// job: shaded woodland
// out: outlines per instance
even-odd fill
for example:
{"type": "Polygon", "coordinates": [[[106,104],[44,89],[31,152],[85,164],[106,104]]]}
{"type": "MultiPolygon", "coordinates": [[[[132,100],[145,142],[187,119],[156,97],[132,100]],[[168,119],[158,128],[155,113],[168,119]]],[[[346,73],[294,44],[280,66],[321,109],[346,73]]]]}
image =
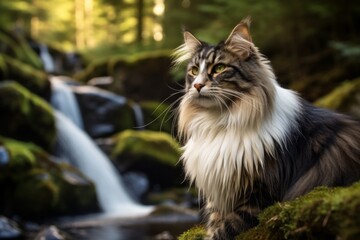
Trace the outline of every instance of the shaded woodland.
{"type": "MultiPolygon", "coordinates": [[[[105,212],[97,181],[74,160],[74,154],[65,155],[67,148],[85,146],[102,149],[95,153],[110,163],[123,180],[131,204],[161,206],[170,204],[175,209],[156,209],[155,214],[175,213],[186,215],[197,214],[199,202],[197,191],[189,188],[178,160],[180,155],[180,144],[176,138],[173,112],[184,80],[184,67],[172,68],[172,51],[183,42],[182,30],[189,30],[202,40],[215,44],[226,38],[233,27],[245,17],[252,17],[251,33],[253,42],[270,61],[281,85],[296,91],[309,102],[360,118],[360,1],[286,0],[206,0],[14,0],[0,2],[0,226],[13,225],[13,239],[34,239],[35,234],[59,217],[105,212]],[[78,119],[69,117],[77,126],[67,120],[60,126],[70,133],[65,149],[59,149],[60,136],[59,99],[55,101],[59,88],[68,92],[76,103],[78,119]],[[87,136],[89,146],[74,137],[78,131],[87,136]]],[[[260,226],[243,235],[238,239],[311,239],[327,239],[331,238],[354,239],[360,236],[357,216],[345,217],[359,210],[358,192],[359,183],[349,188],[335,189],[320,188],[298,200],[273,206],[260,215],[260,226]],[[337,195],[334,202],[331,194],[337,195]],[[304,216],[308,221],[301,221],[304,216]]],[[[202,239],[205,230],[200,226],[182,235],[182,239],[202,239]]],[[[166,224],[157,232],[138,231],[157,239],[164,239],[170,226],[166,224]]],[[[66,235],[70,232],[70,239],[91,239],[80,237],[84,232],[65,227],[66,235]]],[[[85,164],[97,161],[91,154],[85,157],[85,164]]],[[[169,234],[176,236],[185,230],[180,228],[169,234]]],[[[59,95],[61,101],[70,95],[59,95]]],[[[5,230],[0,228],[0,240],[5,230]]]]}

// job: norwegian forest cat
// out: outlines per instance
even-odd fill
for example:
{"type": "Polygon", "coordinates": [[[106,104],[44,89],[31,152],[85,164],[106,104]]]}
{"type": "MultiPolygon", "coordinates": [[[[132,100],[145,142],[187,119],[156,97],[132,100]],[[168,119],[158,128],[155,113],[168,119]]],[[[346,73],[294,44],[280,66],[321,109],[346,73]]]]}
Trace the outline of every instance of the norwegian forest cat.
{"type": "Polygon", "coordinates": [[[207,230],[207,239],[232,239],[241,232],[257,224],[257,214],[266,207],[278,201],[290,200],[306,193],[317,186],[344,186],[360,179],[360,124],[349,117],[312,106],[292,91],[280,87],[269,63],[254,45],[249,32],[249,19],[245,19],[235,27],[226,40],[213,46],[199,40],[189,32],[184,31],[184,44],[179,47],[175,53],[175,63],[188,62],[184,95],[179,106],[178,127],[179,135],[185,142],[181,159],[183,163],[187,177],[194,183],[205,200],[203,212],[207,230]]]}

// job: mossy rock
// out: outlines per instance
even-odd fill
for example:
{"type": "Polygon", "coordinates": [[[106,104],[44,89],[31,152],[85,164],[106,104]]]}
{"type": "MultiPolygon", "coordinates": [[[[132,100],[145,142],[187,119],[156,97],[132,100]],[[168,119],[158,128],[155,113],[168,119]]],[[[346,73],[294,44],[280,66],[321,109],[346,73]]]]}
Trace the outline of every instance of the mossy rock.
{"type": "Polygon", "coordinates": [[[169,133],[171,134],[173,132],[174,114],[174,109],[171,108],[172,106],[166,103],[162,103],[154,101],[148,101],[144,102],[141,102],[140,105],[143,112],[144,119],[145,129],[155,131],[159,131],[169,133]]]}
{"type": "Polygon", "coordinates": [[[0,29],[0,44],[1,52],[31,66],[36,69],[42,69],[43,65],[41,60],[39,56],[34,50],[31,46],[33,40],[24,37],[23,35],[16,33],[16,31],[12,32],[4,29],[0,29]]]}
{"type": "MultiPolygon", "coordinates": [[[[86,82],[95,77],[110,76],[114,79],[114,82],[109,86],[106,89],[138,102],[151,100],[162,101],[166,99],[174,93],[173,89],[178,88],[170,72],[172,63],[171,56],[172,51],[168,50],[157,50],[159,51],[144,52],[125,56],[121,55],[95,61],[88,66],[85,70],[75,75],[74,78],[81,82],[86,82]]],[[[172,102],[176,99],[172,98],[167,101],[172,102]]]]}
{"type": "Polygon", "coordinates": [[[137,171],[145,173],[149,179],[152,185],[158,185],[162,187],[169,187],[174,185],[178,185],[183,181],[182,167],[178,164],[177,164],[180,157],[180,146],[169,134],[160,132],[146,130],[142,131],[126,130],[113,137],[113,140],[116,144],[112,152],[112,158],[116,163],[124,172],[129,171],[137,171]]]}
{"type": "Polygon", "coordinates": [[[44,71],[37,69],[32,66],[20,61],[20,60],[11,57],[0,53],[0,81],[8,80],[12,80],[17,82],[24,86],[32,92],[38,95],[47,100],[49,100],[51,95],[51,85],[47,75],[44,71]]]}
{"type": "MultiPolygon", "coordinates": [[[[360,207],[360,181],[349,187],[339,188],[334,188],[320,187],[307,194],[292,201],[282,203],[278,203],[264,210],[259,217],[260,225],[241,234],[236,238],[239,240],[254,240],[309,239],[319,240],[336,239],[360,239],[360,219],[359,215],[360,207]]],[[[178,240],[202,239],[206,235],[203,228],[196,227],[181,235],[178,240]]]]}
{"type": "Polygon", "coordinates": [[[27,218],[38,218],[60,214],[71,214],[98,210],[98,204],[94,184],[76,169],[65,163],[54,161],[52,157],[36,145],[2,137],[0,137],[1,156],[0,167],[0,188],[2,192],[0,202],[0,214],[13,215],[15,214],[27,218]]]}
{"type": "Polygon", "coordinates": [[[360,78],[353,79],[355,80],[345,82],[336,88],[331,92],[325,96],[319,99],[315,103],[315,105],[326,108],[335,110],[340,112],[347,113],[360,118],[360,78]]]}
{"type": "Polygon", "coordinates": [[[47,150],[51,149],[55,140],[56,132],[55,123],[51,106],[41,98],[27,90],[24,86],[12,81],[8,81],[0,83],[0,110],[1,114],[0,121],[0,134],[5,136],[23,141],[33,142],[47,150]]]}

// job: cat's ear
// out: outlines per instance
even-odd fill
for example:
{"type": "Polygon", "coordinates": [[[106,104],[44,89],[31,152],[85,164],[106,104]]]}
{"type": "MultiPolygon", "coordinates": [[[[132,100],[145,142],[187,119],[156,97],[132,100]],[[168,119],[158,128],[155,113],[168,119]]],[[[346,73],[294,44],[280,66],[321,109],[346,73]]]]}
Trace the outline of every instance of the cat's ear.
{"type": "Polygon", "coordinates": [[[198,48],[202,45],[201,41],[197,39],[194,35],[187,31],[185,31],[183,32],[184,40],[184,44],[183,44],[176,49],[173,55],[175,65],[180,64],[185,61],[191,58],[196,52],[198,48]]]}
{"type": "Polygon", "coordinates": [[[184,37],[184,43],[187,49],[187,51],[191,53],[191,54],[195,53],[197,49],[201,46],[201,43],[194,35],[187,31],[184,31],[183,35],[184,37]]]}
{"type": "Polygon", "coordinates": [[[253,45],[252,40],[249,29],[251,20],[250,17],[248,17],[244,19],[237,25],[236,25],[225,42],[226,47],[231,51],[232,51],[238,54],[243,58],[245,59],[249,57],[252,52],[252,47],[253,45]]]}

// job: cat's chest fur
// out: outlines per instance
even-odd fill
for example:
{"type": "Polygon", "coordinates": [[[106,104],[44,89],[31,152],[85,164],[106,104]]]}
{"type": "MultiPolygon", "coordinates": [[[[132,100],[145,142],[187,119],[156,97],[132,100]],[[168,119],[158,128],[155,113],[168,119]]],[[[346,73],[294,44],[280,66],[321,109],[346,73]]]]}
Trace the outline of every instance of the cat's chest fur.
{"type": "MultiPolygon", "coordinates": [[[[187,176],[197,187],[202,195],[206,197],[219,211],[225,213],[231,211],[239,198],[241,198],[243,193],[248,191],[256,180],[260,178],[263,172],[265,154],[270,155],[274,153],[275,142],[282,144],[285,141],[286,135],[290,127],[291,123],[283,119],[293,119],[296,115],[294,111],[285,111],[286,108],[281,107],[275,110],[271,116],[261,124],[259,128],[251,129],[246,128],[240,120],[243,115],[241,111],[229,113],[213,112],[190,111],[191,113],[180,114],[180,121],[186,121],[185,129],[188,139],[183,149],[183,153],[182,158],[187,176]]],[[[292,101],[281,100],[277,99],[287,105],[294,104],[295,99],[292,101]]],[[[292,94],[291,99],[296,98],[292,94]]],[[[274,106],[282,106],[279,104],[274,106]]]]}

